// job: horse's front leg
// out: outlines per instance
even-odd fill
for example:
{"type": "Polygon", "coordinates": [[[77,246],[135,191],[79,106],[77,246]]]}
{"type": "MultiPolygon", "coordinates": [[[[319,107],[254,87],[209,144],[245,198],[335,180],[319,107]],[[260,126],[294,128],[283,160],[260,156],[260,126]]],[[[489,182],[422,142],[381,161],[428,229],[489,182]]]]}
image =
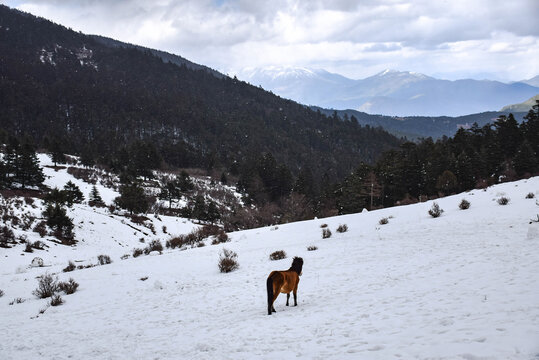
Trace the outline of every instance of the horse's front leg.
{"type": "Polygon", "coordinates": [[[286,306],[289,306],[289,303],[290,293],[287,293],[287,297],[286,306]]]}

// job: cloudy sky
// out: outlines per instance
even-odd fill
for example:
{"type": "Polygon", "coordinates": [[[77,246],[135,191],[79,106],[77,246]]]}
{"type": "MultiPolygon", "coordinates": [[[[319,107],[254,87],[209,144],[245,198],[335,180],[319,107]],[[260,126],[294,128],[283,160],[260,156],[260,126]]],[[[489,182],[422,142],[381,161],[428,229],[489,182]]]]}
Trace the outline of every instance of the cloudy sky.
{"type": "Polygon", "coordinates": [[[356,79],[367,77],[387,68],[405,71],[413,71],[450,80],[467,77],[478,79],[516,80],[527,79],[539,74],[539,0],[301,0],[91,0],[0,0],[3,4],[44,17],[84,33],[97,34],[174,53],[229,74],[235,74],[247,67],[294,66],[324,69],[356,79]]]}

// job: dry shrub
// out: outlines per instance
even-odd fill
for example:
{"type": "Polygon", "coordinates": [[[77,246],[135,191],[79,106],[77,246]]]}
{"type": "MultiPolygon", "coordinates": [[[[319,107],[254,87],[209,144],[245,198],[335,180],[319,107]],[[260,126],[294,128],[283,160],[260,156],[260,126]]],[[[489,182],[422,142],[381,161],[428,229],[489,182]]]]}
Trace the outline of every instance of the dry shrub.
{"type": "Polygon", "coordinates": [[[460,203],[459,202],[459,207],[462,211],[463,210],[469,209],[469,208],[471,205],[471,203],[465,199],[462,199],[460,203]]]}
{"type": "Polygon", "coordinates": [[[72,167],[68,167],[67,169],[67,173],[71,175],[77,179],[81,180],[87,183],[95,185],[97,182],[98,176],[95,170],[91,169],[78,168],[72,167]]]}
{"type": "Polygon", "coordinates": [[[58,306],[62,304],[63,304],[63,300],[59,294],[55,294],[53,295],[52,295],[50,303],[51,306],[58,306]]]}
{"type": "Polygon", "coordinates": [[[50,297],[55,294],[58,290],[58,286],[56,278],[49,274],[45,274],[40,277],[39,276],[38,287],[31,293],[39,298],[45,298],[50,297]]]}
{"type": "Polygon", "coordinates": [[[318,249],[317,246],[311,245],[313,246],[308,246],[307,249],[309,251],[314,251],[318,249]]]}
{"type": "Polygon", "coordinates": [[[142,215],[138,215],[134,214],[135,215],[131,215],[130,218],[133,223],[140,225],[144,225],[144,222],[150,219],[142,215]]]}
{"type": "Polygon", "coordinates": [[[509,203],[510,199],[506,197],[503,197],[503,196],[497,200],[498,204],[501,205],[507,205],[509,203]]]}
{"type": "Polygon", "coordinates": [[[525,198],[527,199],[531,199],[535,198],[535,194],[533,192],[529,192],[526,196],[525,198]]]}
{"type": "Polygon", "coordinates": [[[144,252],[146,255],[153,251],[157,251],[161,253],[163,250],[163,246],[159,240],[152,240],[144,250],[144,252]]]}
{"type": "Polygon", "coordinates": [[[143,254],[144,252],[143,250],[139,248],[135,248],[133,251],[132,257],[133,256],[135,258],[143,254]]]}
{"type": "Polygon", "coordinates": [[[213,245],[229,241],[228,236],[223,229],[215,225],[206,225],[202,227],[194,230],[190,233],[184,235],[180,235],[168,240],[165,244],[167,248],[172,248],[181,247],[185,245],[196,246],[205,239],[212,236],[215,236],[215,238],[212,242],[213,245]]]}
{"type": "Polygon", "coordinates": [[[222,248],[222,252],[220,255],[218,266],[221,273],[227,273],[231,272],[235,270],[239,267],[239,263],[237,261],[238,254],[233,251],[226,249],[222,248]]]}
{"type": "Polygon", "coordinates": [[[270,260],[279,260],[284,259],[287,257],[285,251],[281,250],[279,250],[274,252],[269,255],[270,260]]]}
{"type": "Polygon", "coordinates": [[[322,231],[322,238],[325,239],[330,238],[332,235],[332,233],[329,228],[324,228],[322,231]]]}
{"type": "Polygon", "coordinates": [[[68,266],[61,271],[66,272],[70,272],[75,270],[76,269],[76,265],[71,261],[69,261],[68,264],[68,266]]]}
{"type": "Polygon", "coordinates": [[[379,224],[382,225],[388,224],[389,220],[387,217],[383,217],[385,218],[381,218],[379,221],[379,224]]]}
{"type": "Polygon", "coordinates": [[[40,221],[33,229],[33,231],[39,234],[42,238],[47,235],[46,222],[44,221],[40,221]]]}
{"type": "Polygon", "coordinates": [[[217,244],[229,242],[230,240],[228,236],[224,231],[225,230],[220,230],[220,231],[215,237],[212,241],[212,245],[217,245],[217,244]]]}
{"type": "Polygon", "coordinates": [[[25,302],[25,299],[19,297],[14,299],[10,302],[9,301],[9,305],[11,305],[23,303],[25,302]]]}
{"type": "Polygon", "coordinates": [[[328,226],[328,225],[324,223],[325,224],[320,225],[320,228],[327,228],[328,226]]]}
{"type": "Polygon", "coordinates": [[[176,249],[174,248],[179,247],[183,246],[184,242],[183,241],[184,237],[182,236],[178,236],[176,237],[175,237],[166,241],[166,247],[169,248],[176,249]]]}
{"type": "Polygon", "coordinates": [[[28,253],[32,253],[33,252],[33,248],[31,242],[26,242],[25,249],[24,251],[28,253]]]}
{"type": "Polygon", "coordinates": [[[347,232],[348,230],[348,226],[345,224],[340,224],[338,228],[337,227],[337,232],[342,233],[347,232]]]}
{"type": "Polygon", "coordinates": [[[433,218],[436,218],[440,216],[444,211],[444,210],[440,208],[438,204],[435,202],[434,202],[431,208],[428,212],[433,218]]]}
{"type": "Polygon", "coordinates": [[[58,285],[59,290],[60,290],[66,293],[66,295],[72,294],[76,291],[79,286],[79,284],[73,279],[71,278],[67,281],[69,282],[59,282],[58,285]]]}
{"type": "Polygon", "coordinates": [[[32,246],[34,249],[43,250],[45,248],[45,244],[42,242],[38,240],[33,243],[32,242],[32,246]]]}
{"type": "Polygon", "coordinates": [[[111,256],[105,255],[99,255],[97,258],[99,265],[104,265],[113,263],[110,257],[111,256]]]}

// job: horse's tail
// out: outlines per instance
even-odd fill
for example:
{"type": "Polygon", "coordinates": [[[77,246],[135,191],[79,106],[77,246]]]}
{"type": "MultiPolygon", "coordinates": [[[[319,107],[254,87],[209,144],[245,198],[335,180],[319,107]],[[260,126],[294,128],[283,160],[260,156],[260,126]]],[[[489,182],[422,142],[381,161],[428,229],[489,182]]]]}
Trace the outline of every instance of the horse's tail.
{"type": "Polygon", "coordinates": [[[270,275],[267,280],[267,286],[268,306],[268,315],[271,315],[272,313],[272,309],[273,295],[273,274],[270,274],[270,275]]]}

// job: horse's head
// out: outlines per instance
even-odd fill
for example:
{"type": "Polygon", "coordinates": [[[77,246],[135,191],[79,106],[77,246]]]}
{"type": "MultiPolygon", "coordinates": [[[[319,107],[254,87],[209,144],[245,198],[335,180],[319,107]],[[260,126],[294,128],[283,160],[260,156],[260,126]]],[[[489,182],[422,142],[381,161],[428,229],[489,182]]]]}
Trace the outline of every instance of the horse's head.
{"type": "Polygon", "coordinates": [[[302,275],[303,259],[300,257],[294,257],[293,260],[292,264],[290,269],[298,273],[299,277],[300,276],[302,275]]]}

